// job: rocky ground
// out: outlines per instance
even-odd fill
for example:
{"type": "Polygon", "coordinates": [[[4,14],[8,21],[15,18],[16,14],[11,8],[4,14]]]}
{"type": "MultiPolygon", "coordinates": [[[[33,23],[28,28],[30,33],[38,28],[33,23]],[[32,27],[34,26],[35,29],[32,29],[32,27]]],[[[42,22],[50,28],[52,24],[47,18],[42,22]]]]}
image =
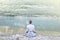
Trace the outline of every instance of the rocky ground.
{"type": "Polygon", "coordinates": [[[36,37],[32,37],[30,38],[20,34],[15,34],[17,35],[11,35],[5,36],[7,35],[3,36],[0,36],[0,40],[60,40],[60,36],[59,35],[55,36],[49,35],[37,35],[36,37]]]}

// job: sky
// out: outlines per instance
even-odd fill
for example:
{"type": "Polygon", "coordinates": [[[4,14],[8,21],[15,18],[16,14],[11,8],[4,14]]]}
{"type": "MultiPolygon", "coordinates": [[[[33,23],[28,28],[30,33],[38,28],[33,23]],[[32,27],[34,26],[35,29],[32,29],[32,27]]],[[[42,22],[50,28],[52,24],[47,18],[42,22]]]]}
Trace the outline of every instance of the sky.
{"type": "Polygon", "coordinates": [[[60,16],[60,0],[0,0],[0,15],[19,15],[21,14],[24,15],[22,14],[26,15],[24,14],[32,15],[30,14],[35,15],[48,15],[55,16],[53,15],[58,16],[60,16]]]}

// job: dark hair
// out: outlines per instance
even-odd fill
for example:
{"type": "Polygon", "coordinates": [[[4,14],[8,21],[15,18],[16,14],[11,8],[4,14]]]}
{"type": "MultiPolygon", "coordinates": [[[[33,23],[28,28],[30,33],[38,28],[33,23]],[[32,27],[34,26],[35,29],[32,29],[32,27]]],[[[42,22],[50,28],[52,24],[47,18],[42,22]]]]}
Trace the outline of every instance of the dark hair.
{"type": "Polygon", "coordinates": [[[30,24],[33,22],[30,20],[29,23],[30,24]]]}

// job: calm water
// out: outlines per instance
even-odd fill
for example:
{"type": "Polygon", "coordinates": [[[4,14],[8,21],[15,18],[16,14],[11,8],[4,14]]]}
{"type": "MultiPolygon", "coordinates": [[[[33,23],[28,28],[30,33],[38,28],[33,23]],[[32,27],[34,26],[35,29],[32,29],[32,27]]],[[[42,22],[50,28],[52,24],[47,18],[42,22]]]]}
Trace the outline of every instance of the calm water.
{"type": "Polygon", "coordinates": [[[28,23],[28,22],[30,19],[34,22],[33,23],[38,30],[44,30],[55,31],[59,31],[60,33],[60,19],[59,18],[49,17],[28,17],[16,16],[15,17],[11,16],[12,17],[8,16],[0,16],[0,26],[8,26],[12,28],[19,28],[20,27],[25,28],[28,23]]]}

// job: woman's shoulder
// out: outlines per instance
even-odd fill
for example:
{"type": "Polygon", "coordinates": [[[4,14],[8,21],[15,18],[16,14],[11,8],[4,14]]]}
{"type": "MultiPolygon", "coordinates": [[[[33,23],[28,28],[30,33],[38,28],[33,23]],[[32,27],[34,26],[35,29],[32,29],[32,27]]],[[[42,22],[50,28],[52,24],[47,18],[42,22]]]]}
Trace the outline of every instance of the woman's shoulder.
{"type": "Polygon", "coordinates": [[[28,24],[30,25],[26,25],[29,26],[35,26],[32,24],[28,24]]]}

